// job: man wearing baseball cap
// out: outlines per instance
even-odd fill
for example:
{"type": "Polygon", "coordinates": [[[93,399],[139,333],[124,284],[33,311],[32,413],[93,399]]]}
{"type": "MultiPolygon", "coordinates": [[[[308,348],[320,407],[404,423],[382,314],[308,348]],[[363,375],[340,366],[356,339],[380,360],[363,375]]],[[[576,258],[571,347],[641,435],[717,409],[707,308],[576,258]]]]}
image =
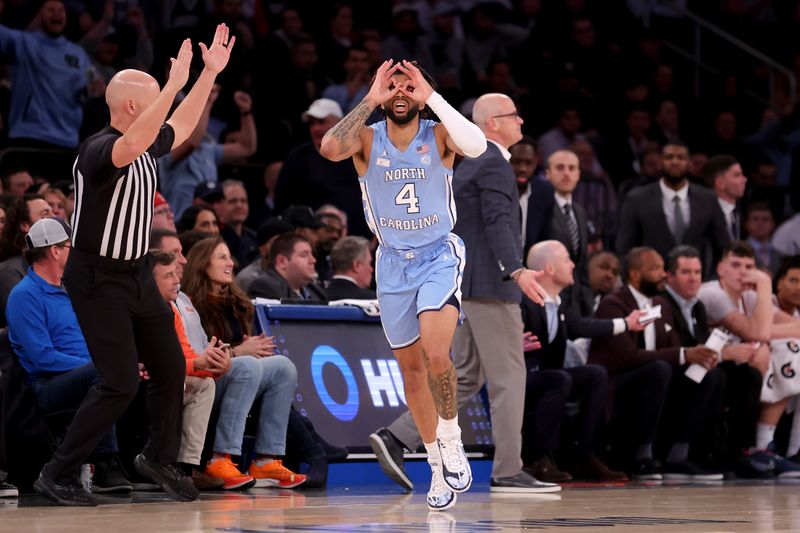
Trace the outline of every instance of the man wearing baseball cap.
{"type": "Polygon", "coordinates": [[[371,235],[364,219],[360,188],[354,166],[349,161],[333,162],[322,157],[319,152],[322,139],[326,133],[343,118],[342,108],[332,99],[322,98],[314,101],[302,115],[303,121],[307,123],[311,140],[298,146],[288,153],[280,172],[275,193],[277,211],[281,211],[292,205],[308,205],[314,210],[328,203],[334,204],[348,214],[349,234],[371,235]]]}
{"type": "MultiPolygon", "coordinates": [[[[26,236],[27,249],[23,253],[30,266],[27,275],[12,290],[7,304],[9,340],[28,376],[37,399],[37,405],[45,413],[78,408],[90,387],[98,383],[98,376],[69,297],[62,284],[63,273],[70,250],[71,229],[62,219],[46,218],[33,224],[26,236]]],[[[97,446],[88,460],[94,464],[93,492],[130,492],[132,488],[116,456],[118,450],[115,430],[113,426],[97,446]]]]}

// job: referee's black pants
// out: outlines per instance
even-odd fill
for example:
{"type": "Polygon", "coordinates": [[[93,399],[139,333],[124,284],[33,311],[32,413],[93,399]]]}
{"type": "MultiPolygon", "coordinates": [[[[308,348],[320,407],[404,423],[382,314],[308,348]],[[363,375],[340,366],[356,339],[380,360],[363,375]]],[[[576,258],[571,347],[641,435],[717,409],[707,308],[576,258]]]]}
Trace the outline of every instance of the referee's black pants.
{"type": "Polygon", "coordinates": [[[147,459],[164,464],[176,462],[180,443],[182,405],[185,374],[185,361],[174,327],[174,317],[170,308],[160,295],[152,275],[152,259],[149,254],[135,261],[113,260],[72,248],[66,268],[64,282],[99,376],[99,382],[89,389],[54,457],[45,467],[45,475],[58,481],[74,481],[78,479],[80,466],[125,410],[136,394],[139,381],[138,362],[143,362],[149,374],[147,405],[149,414],[150,438],[143,452],[147,459]]]}

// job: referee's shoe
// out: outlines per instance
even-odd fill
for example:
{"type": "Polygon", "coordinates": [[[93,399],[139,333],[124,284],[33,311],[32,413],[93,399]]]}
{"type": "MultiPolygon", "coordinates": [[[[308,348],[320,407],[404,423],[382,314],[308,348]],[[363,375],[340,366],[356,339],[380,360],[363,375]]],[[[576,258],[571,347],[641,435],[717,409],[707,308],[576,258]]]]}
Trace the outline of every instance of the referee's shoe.
{"type": "Polygon", "coordinates": [[[383,427],[372,433],[369,437],[369,442],[372,449],[375,454],[381,468],[385,474],[402,487],[409,491],[413,490],[413,484],[404,470],[403,445],[387,428],[383,427]]]}

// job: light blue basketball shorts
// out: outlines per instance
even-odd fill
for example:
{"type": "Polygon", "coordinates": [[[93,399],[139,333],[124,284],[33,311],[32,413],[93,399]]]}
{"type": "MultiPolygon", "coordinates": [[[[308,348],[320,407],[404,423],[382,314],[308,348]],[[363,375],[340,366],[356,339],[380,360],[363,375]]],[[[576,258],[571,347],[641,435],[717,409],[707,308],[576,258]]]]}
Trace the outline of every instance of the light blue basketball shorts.
{"type": "Polygon", "coordinates": [[[456,235],[451,233],[430,244],[414,249],[400,250],[379,246],[376,256],[376,273],[377,295],[379,301],[382,325],[391,349],[400,349],[411,345],[419,339],[420,333],[418,315],[425,311],[442,309],[454,297],[460,310],[461,300],[461,285],[465,263],[465,249],[463,241],[456,235]]]}

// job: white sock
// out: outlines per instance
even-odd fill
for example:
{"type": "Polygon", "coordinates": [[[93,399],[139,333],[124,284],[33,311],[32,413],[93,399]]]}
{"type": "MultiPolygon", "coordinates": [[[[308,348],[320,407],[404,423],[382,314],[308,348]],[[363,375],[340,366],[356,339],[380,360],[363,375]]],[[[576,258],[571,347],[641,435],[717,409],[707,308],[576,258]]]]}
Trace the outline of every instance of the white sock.
{"type": "Polygon", "coordinates": [[[437,432],[437,437],[443,440],[451,440],[460,439],[461,435],[461,431],[458,422],[458,414],[452,419],[445,419],[440,416],[438,418],[437,432]]]}
{"type": "Polygon", "coordinates": [[[795,407],[795,408],[787,451],[787,456],[791,457],[797,454],[800,450],[800,401],[795,407]]]}
{"type": "Polygon", "coordinates": [[[439,462],[440,456],[440,452],[437,441],[434,441],[430,443],[424,443],[428,455],[428,459],[429,463],[432,459],[439,462]]]}
{"type": "Polygon", "coordinates": [[[757,427],[756,444],[756,450],[766,450],[769,444],[773,441],[776,428],[776,426],[766,424],[758,423],[757,427]]]}

